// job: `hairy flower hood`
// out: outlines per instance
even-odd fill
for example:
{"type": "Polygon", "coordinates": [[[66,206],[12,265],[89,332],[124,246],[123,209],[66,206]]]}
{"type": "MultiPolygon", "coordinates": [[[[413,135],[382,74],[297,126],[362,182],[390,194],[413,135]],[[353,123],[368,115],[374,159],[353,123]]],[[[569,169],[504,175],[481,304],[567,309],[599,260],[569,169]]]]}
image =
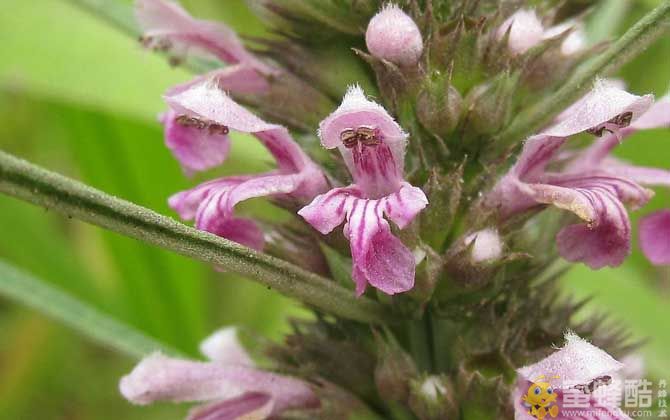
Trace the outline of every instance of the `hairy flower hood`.
{"type": "Polygon", "coordinates": [[[364,292],[366,285],[370,284],[388,294],[400,293],[411,289],[414,285],[415,261],[413,253],[392,233],[387,218],[392,221],[401,229],[405,228],[427,204],[427,199],[421,189],[412,186],[404,181],[403,166],[407,135],[386,111],[379,105],[367,99],[360,87],[354,86],[348,90],[340,106],[320,124],[319,134],[323,146],[330,149],[338,148],[355,182],[351,186],[334,189],[315,198],[313,202],[298,212],[303,218],[321,233],[326,234],[346,220],[344,232],[349,241],[353,260],[353,277],[358,295],[364,292]]]}
{"type": "Polygon", "coordinates": [[[489,205],[496,208],[502,217],[506,218],[533,208],[539,204],[549,204],[572,212],[586,223],[567,226],[558,235],[557,239],[559,251],[563,257],[571,261],[581,261],[594,268],[620,265],[630,251],[630,222],[623,204],[629,204],[635,208],[642,206],[651,198],[652,192],[643,188],[632,179],[592,167],[574,172],[549,172],[546,167],[556,159],[558,151],[571,136],[584,132],[599,134],[607,130],[615,133],[641,117],[653,103],[652,95],[634,96],[610,84],[603,82],[596,84],[594,90],[570,108],[570,112],[562,115],[558,122],[541,133],[528,139],[517,162],[495,187],[487,199],[489,205]]]}
{"type": "Polygon", "coordinates": [[[287,129],[281,126],[266,123],[229,98],[218,86],[210,81],[203,81],[182,91],[177,90],[165,97],[173,112],[211,124],[215,124],[228,130],[252,134],[264,145],[275,159],[277,169],[271,173],[226,177],[204,183],[190,190],[178,193],[170,198],[170,206],[176,210],[182,218],[189,220],[194,218],[198,228],[211,232],[256,249],[262,249],[264,241],[262,231],[252,220],[233,217],[233,208],[238,202],[257,197],[272,196],[306,202],[327,188],[326,178],[321,171],[293,140],[287,129]]]}
{"type": "Polygon", "coordinates": [[[288,409],[313,408],[319,406],[319,401],[306,383],[297,379],[263,371],[254,367],[252,361],[237,339],[235,329],[225,329],[217,332],[203,342],[202,349],[210,362],[198,362],[167,357],[159,353],[155,353],[145,358],[126,376],[122,378],[119,385],[122,395],[131,402],[144,405],[159,401],[183,402],[188,401],[205,402],[208,404],[194,408],[188,418],[192,420],[201,420],[212,419],[231,420],[247,418],[264,419],[275,416],[288,409]]]}
{"type": "Polygon", "coordinates": [[[538,418],[530,414],[532,407],[532,394],[537,384],[548,383],[552,391],[551,395],[555,395],[556,415],[547,417],[562,420],[574,419],[578,416],[608,420],[627,420],[631,419],[610,401],[615,399],[612,394],[621,390],[607,383],[615,373],[622,369],[623,365],[614,359],[607,353],[572,333],[565,335],[565,346],[537,363],[518,369],[517,388],[512,397],[515,410],[515,420],[530,420],[538,418]],[[575,407],[571,406],[571,397],[581,402],[575,407]],[[585,394],[584,390],[590,388],[597,392],[585,394]],[[530,399],[525,394],[531,394],[530,399]],[[585,399],[585,404],[581,403],[585,399]]]}

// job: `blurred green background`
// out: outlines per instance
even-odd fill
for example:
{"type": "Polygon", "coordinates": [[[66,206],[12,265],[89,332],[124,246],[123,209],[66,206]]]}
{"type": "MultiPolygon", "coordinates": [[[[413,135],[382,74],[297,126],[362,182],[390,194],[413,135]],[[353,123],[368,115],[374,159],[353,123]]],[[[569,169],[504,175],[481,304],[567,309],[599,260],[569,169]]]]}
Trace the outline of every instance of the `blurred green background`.
{"type": "MultiPolygon", "coordinates": [[[[162,132],[155,116],[164,109],[160,96],[167,88],[192,76],[184,71],[170,68],[162,59],[141,50],[137,42],[64,0],[2,0],[0,23],[0,148],[129,200],[172,216],[165,199],[173,192],[189,187],[200,179],[187,180],[162,143],[162,132]]],[[[106,312],[194,356],[200,339],[222,325],[239,324],[277,339],[287,329],[285,317],[301,312],[295,304],[237,276],[215,272],[204,265],[0,195],[0,257],[52,283],[106,312]]],[[[186,409],[166,404],[145,408],[130,407],[116,392],[118,378],[132,367],[134,361],[88,342],[71,331],[9,301],[0,299],[0,419],[129,419],[178,418],[186,409]]],[[[652,377],[670,377],[670,270],[652,268],[637,251],[621,269],[593,272],[583,267],[573,268],[563,282],[567,293],[580,297],[595,294],[595,299],[581,316],[605,310],[639,337],[651,340],[643,349],[652,377]]],[[[664,94],[670,81],[670,39],[666,36],[620,72],[633,92],[664,94]]],[[[598,40],[622,32],[630,23],[650,9],[657,1],[605,0],[593,14],[590,35],[598,40]]],[[[240,0],[193,0],[183,2],[195,15],[223,20],[244,34],[262,34],[262,27],[240,0]]],[[[642,164],[670,168],[670,133],[665,129],[638,134],[617,152],[642,164]]],[[[235,138],[232,155],[225,168],[226,173],[263,169],[267,160],[257,143],[235,138]]],[[[670,194],[660,192],[646,211],[670,205],[670,194]]],[[[258,213],[268,210],[253,204],[247,210],[258,213]]]]}

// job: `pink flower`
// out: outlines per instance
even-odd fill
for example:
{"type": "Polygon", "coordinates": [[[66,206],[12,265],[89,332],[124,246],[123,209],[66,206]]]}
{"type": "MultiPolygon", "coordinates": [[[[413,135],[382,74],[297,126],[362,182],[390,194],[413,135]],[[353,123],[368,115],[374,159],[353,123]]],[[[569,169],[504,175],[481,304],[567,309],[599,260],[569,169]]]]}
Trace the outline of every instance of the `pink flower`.
{"type": "Polygon", "coordinates": [[[375,57],[403,66],[411,66],[416,64],[421,56],[423,49],[423,41],[421,33],[415,22],[395,4],[388,4],[369,21],[365,37],[368,50],[375,57]]]}
{"type": "Polygon", "coordinates": [[[323,146],[329,149],[338,148],[353,178],[354,184],[344,188],[336,188],[315,198],[313,202],[297,212],[320,233],[326,234],[345,221],[344,234],[349,239],[353,263],[353,277],[358,295],[363,293],[368,283],[389,295],[411,290],[414,284],[415,264],[414,254],[392,233],[387,219],[392,221],[401,229],[405,228],[428,203],[424,192],[403,180],[403,164],[407,135],[386,111],[379,105],[367,99],[359,86],[350,87],[338,109],[321,122],[319,134],[323,146]]]}
{"type": "Polygon", "coordinates": [[[534,208],[539,204],[549,204],[572,212],[586,223],[566,226],[557,236],[558,252],[569,261],[581,261],[595,269],[620,265],[630,252],[631,232],[630,222],[624,204],[637,208],[645,204],[653,194],[622,173],[589,166],[578,171],[548,172],[546,166],[556,161],[557,152],[570,136],[586,131],[598,135],[606,130],[617,132],[645,113],[652,103],[651,95],[639,97],[620,90],[610,84],[598,83],[594,90],[573,107],[573,112],[545,131],[528,139],[517,162],[496,186],[487,198],[489,206],[497,208],[503,219],[534,208]]]}
{"type": "MultiPolygon", "coordinates": [[[[659,128],[670,128],[670,97],[664,97],[655,103],[637,119],[628,126],[612,132],[593,144],[569,162],[565,169],[566,172],[575,173],[597,170],[606,173],[628,179],[644,186],[655,187],[670,187],[670,170],[637,166],[609,156],[615,147],[639,130],[659,128]]],[[[666,212],[662,211],[640,220],[640,245],[643,252],[652,263],[658,265],[665,265],[670,264],[670,226],[666,212]]]]}
{"type": "Polygon", "coordinates": [[[663,210],[651,214],[642,219],[639,226],[640,244],[642,250],[646,257],[655,265],[670,265],[670,210],[663,210]]]}
{"type": "Polygon", "coordinates": [[[231,420],[243,418],[253,418],[264,419],[276,416],[288,409],[306,409],[319,407],[319,401],[307,383],[297,379],[268,372],[255,368],[251,359],[239,343],[234,329],[227,329],[218,332],[203,343],[203,347],[210,362],[200,362],[171,358],[155,353],[142,360],[131,373],[121,379],[119,388],[123,396],[133,403],[144,405],[159,401],[187,402],[194,401],[208,403],[192,410],[188,418],[194,420],[231,420]]]}
{"type": "Polygon", "coordinates": [[[182,218],[188,220],[195,219],[196,227],[211,232],[256,249],[261,249],[264,243],[262,231],[254,222],[248,219],[236,218],[233,214],[234,205],[249,198],[269,196],[305,203],[328,188],[325,177],[317,165],[313,163],[294,141],[284,127],[266,123],[236,103],[210,81],[204,81],[190,86],[183,90],[173,91],[165,97],[172,110],[178,114],[222,128],[251,134],[258,138],[274,157],[278,168],[269,173],[219,178],[202,184],[192,189],[174,195],[169,199],[170,206],[178,212],[182,218]]]}
{"type": "Polygon", "coordinates": [[[136,11],[137,19],[144,31],[142,41],[147,47],[156,49],[167,50],[178,57],[184,57],[188,52],[193,51],[198,54],[212,55],[225,63],[232,64],[244,63],[263,73],[272,73],[272,68],[257,59],[254,55],[247,51],[233,30],[221,23],[195,19],[186,12],[178,3],[168,0],[138,0],[136,4],[136,11]]]}
{"type": "Polygon", "coordinates": [[[566,343],[564,347],[535,364],[518,369],[517,389],[513,394],[513,403],[515,410],[515,420],[531,420],[539,418],[531,413],[533,409],[537,410],[544,405],[549,411],[553,405],[556,416],[547,415],[546,418],[555,418],[559,420],[565,420],[577,418],[596,418],[606,420],[631,420],[618,406],[620,387],[612,383],[613,376],[624,366],[602,350],[569,332],[565,337],[566,343]]]}
{"type": "MultiPolygon", "coordinates": [[[[189,176],[196,172],[207,170],[217,166],[224,162],[228,155],[230,147],[227,127],[191,114],[184,113],[171,108],[161,116],[160,120],[164,126],[166,144],[180,164],[185,174],[189,176]]],[[[167,97],[175,96],[195,86],[206,82],[224,91],[239,94],[253,94],[265,92],[269,86],[267,80],[259,75],[252,67],[244,64],[239,64],[214,71],[188,82],[173,87],[166,93],[167,97]]]]}
{"type": "Polygon", "coordinates": [[[502,40],[508,32],[508,47],[511,52],[516,55],[520,55],[539,44],[543,41],[560,35],[569,30],[571,31],[562,42],[561,47],[561,53],[564,55],[571,55],[583,49],[586,43],[584,34],[582,29],[574,26],[571,22],[565,22],[549,28],[545,29],[543,25],[534,10],[520,9],[504,21],[497,30],[496,35],[498,40],[502,40]]]}

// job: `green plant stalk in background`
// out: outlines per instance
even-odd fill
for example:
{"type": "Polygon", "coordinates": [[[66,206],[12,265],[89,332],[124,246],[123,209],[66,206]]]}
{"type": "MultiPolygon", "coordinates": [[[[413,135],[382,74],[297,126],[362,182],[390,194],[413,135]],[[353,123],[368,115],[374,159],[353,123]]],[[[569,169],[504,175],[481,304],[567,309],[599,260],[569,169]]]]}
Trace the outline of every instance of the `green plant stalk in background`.
{"type": "Polygon", "coordinates": [[[665,0],[636,23],[622,36],[602,53],[579,69],[556,92],[521,114],[499,136],[498,141],[501,150],[518,144],[529,135],[536,131],[549,122],[564,109],[591,89],[593,80],[599,76],[603,77],[615,71],[638,55],[653,42],[670,29],[670,0],[665,0]]]}
{"type": "Polygon", "coordinates": [[[365,298],[356,298],[350,291],[331,282],[316,274],[308,272],[290,263],[249,249],[212,234],[192,228],[145,208],[106,194],[100,191],[7,154],[0,151],[0,191],[40,206],[56,210],[70,217],[75,217],[99,226],[196,259],[217,265],[255,280],[288,296],[326,312],[348,319],[377,324],[389,321],[390,317],[381,305],[365,298]]]}
{"type": "Polygon", "coordinates": [[[137,359],[158,350],[167,355],[180,356],[184,354],[147,336],[143,333],[102,313],[93,307],[61,291],[45,282],[15,268],[0,259],[0,294],[22,303],[70,327],[104,345],[137,359]]]}

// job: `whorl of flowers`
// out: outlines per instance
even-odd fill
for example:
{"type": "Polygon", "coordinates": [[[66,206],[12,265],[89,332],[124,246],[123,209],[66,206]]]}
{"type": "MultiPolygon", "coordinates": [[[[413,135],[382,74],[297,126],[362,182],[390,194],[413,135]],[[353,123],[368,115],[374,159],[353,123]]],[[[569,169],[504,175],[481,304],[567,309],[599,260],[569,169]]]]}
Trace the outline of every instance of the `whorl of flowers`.
{"type": "MultiPolygon", "coordinates": [[[[389,306],[407,323],[371,333],[325,318],[298,328],[284,346],[270,346],[268,354],[279,374],[261,370],[228,334],[222,349],[205,351],[211,362],[182,361],[155,354],[144,360],[120,383],[123,396],[142,405],[158,400],[207,402],[189,415],[194,419],[277,418],[290,411],[320,419],[372,408],[386,416],[398,407],[421,419],[446,418],[467,409],[468,400],[495,407],[496,418],[531,418],[520,397],[537,375],[550,374],[577,381],[583,387],[622,368],[610,355],[572,334],[564,348],[541,360],[572,322],[555,307],[571,308],[570,303],[546,302],[545,292],[531,285],[558,256],[596,269],[619,266],[631,252],[633,230],[628,211],[641,209],[653,196],[652,187],[670,187],[670,170],[640,167],[611,156],[614,148],[637,131],[670,126],[670,100],[626,92],[616,81],[604,80],[535,134],[517,140],[518,154],[495,143],[517,112],[551,90],[590,52],[578,16],[552,23],[546,10],[503,8],[493,15],[475,7],[468,18],[456,18],[449,7],[401,9],[398,5],[355,1],[344,11],[332,1],[313,2],[303,9],[289,7],[292,1],[266,0],[254,4],[285,39],[259,40],[253,53],[225,24],[191,18],[179,5],[167,0],[138,0],[137,9],[145,46],[166,52],[176,64],[196,56],[214,57],[226,65],[166,92],[167,111],[161,116],[167,145],[187,175],[225,165],[232,143],[258,140],[273,159],[268,171],[215,178],[170,197],[169,204],[183,220],[194,220],[196,227],[255,249],[268,252],[342,281],[358,296],[365,294],[389,306]],[[351,44],[358,59],[370,67],[361,77],[335,83],[330,75],[339,72],[338,63],[322,64],[319,48],[339,36],[351,44]],[[237,203],[262,196],[296,216],[281,225],[234,213],[237,203]],[[431,336],[432,350],[417,351],[416,328],[431,336]],[[569,212],[570,218],[542,218],[537,215],[550,207],[569,212]],[[490,380],[477,369],[492,362],[500,375],[490,380]],[[516,386],[509,387],[509,367],[538,362],[518,370],[516,386]],[[546,316],[551,329],[535,321],[546,316]],[[537,345],[536,334],[547,341],[537,345]]],[[[641,220],[640,245],[653,264],[670,264],[670,210],[660,211],[641,220]]],[[[617,409],[593,400],[590,406],[603,408],[611,419],[629,418],[617,409]]],[[[613,344],[594,327],[580,332],[600,343],[613,344]]],[[[559,382],[554,384],[558,393],[568,392],[559,382]]]]}

